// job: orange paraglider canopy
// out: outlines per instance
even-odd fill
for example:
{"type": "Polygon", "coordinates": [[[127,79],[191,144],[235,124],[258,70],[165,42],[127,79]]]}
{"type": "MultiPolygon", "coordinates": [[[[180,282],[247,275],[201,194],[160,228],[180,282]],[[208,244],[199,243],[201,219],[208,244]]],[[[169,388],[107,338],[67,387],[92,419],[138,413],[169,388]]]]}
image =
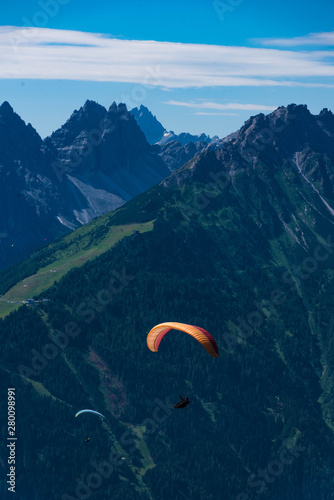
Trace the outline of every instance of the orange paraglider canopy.
{"type": "Polygon", "coordinates": [[[163,337],[171,330],[177,330],[182,331],[190,335],[196,339],[206,350],[211,356],[216,358],[220,356],[219,355],[218,347],[214,339],[205,329],[195,326],[181,323],[173,322],[168,322],[159,324],[152,328],[148,334],[147,339],[147,344],[150,350],[154,352],[158,352],[159,345],[163,337]]]}

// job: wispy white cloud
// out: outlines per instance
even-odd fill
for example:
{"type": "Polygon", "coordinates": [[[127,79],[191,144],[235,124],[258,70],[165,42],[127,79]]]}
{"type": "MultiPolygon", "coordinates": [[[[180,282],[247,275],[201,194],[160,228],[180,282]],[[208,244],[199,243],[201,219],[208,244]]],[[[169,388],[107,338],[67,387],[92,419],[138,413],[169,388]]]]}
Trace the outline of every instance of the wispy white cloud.
{"type": "Polygon", "coordinates": [[[244,86],[333,87],[334,66],[328,62],[328,54],[321,52],[293,51],[262,48],[238,47],[183,43],[125,40],[113,38],[102,34],[40,28],[23,28],[3,26],[0,30],[0,79],[59,79],[110,82],[127,82],[150,86],[158,86],[166,89],[195,87],[236,86],[244,86]]]}
{"type": "Polygon", "coordinates": [[[220,103],[207,101],[197,102],[192,101],[188,102],[171,100],[164,102],[164,104],[192,108],[223,110],[241,110],[250,111],[254,110],[259,111],[271,111],[275,110],[278,106],[271,106],[259,104],[250,104],[232,103],[228,103],[222,104],[220,103]]]}
{"type": "Polygon", "coordinates": [[[322,33],[311,33],[307,35],[299,37],[285,38],[259,38],[251,39],[252,42],[259,43],[263,45],[277,46],[281,47],[308,46],[325,46],[329,47],[334,46],[334,32],[324,32],[322,33]]]}

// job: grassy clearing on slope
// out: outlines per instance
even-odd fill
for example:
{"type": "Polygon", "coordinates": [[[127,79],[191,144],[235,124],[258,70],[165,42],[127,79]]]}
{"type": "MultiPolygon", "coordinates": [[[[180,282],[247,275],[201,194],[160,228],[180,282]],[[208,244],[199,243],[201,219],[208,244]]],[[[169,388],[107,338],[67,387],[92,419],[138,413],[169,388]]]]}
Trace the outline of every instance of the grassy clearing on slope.
{"type": "Polygon", "coordinates": [[[141,468],[133,467],[133,469],[137,476],[143,477],[149,469],[154,468],[155,464],[150,456],[150,452],[145,441],[143,437],[147,427],[140,425],[132,427],[132,432],[136,435],[138,439],[135,439],[136,446],[142,456],[141,460],[142,466],[141,468]]]}
{"type": "Polygon", "coordinates": [[[0,297],[0,317],[4,317],[21,306],[23,301],[38,295],[52,286],[56,280],[60,279],[70,270],[83,264],[107,251],[123,238],[130,235],[135,231],[139,231],[140,233],[152,231],[154,220],[146,223],[133,224],[121,226],[112,226],[109,230],[104,239],[100,241],[95,245],[89,241],[90,235],[89,231],[82,239],[84,227],[80,229],[80,234],[76,231],[66,237],[67,244],[63,250],[56,250],[53,263],[40,269],[37,273],[22,280],[0,297]],[[80,239],[75,237],[79,234],[80,239]]]}

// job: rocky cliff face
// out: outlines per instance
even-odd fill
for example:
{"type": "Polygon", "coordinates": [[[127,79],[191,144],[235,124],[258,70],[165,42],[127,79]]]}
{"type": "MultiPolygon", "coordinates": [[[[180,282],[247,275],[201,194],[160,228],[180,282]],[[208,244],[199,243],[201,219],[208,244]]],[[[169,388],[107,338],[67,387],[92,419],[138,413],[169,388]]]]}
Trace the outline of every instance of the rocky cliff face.
{"type": "Polygon", "coordinates": [[[45,245],[52,239],[64,233],[55,216],[64,206],[54,182],[55,178],[50,166],[53,159],[52,152],[47,148],[38,134],[30,124],[26,125],[22,119],[15,113],[9,104],[5,101],[0,108],[0,268],[18,260],[33,251],[36,247],[45,245]]]}
{"type": "Polygon", "coordinates": [[[69,210],[65,217],[73,221],[77,221],[82,224],[103,213],[117,208],[136,195],[144,191],[168,175],[169,171],[161,159],[147,142],[143,133],[137,124],[134,118],[127,110],[126,105],[113,103],[108,110],[94,102],[88,100],[79,111],[75,111],[67,123],[52,135],[46,142],[56,151],[57,159],[54,166],[59,178],[60,190],[69,210]]]}

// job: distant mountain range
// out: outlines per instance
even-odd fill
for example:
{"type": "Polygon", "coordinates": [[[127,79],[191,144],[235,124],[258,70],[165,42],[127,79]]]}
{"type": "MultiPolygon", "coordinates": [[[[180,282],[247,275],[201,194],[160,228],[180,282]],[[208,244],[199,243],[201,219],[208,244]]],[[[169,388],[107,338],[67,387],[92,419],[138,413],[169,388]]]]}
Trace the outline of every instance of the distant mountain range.
{"type": "Polygon", "coordinates": [[[144,133],[148,142],[151,144],[163,145],[172,141],[178,141],[183,147],[189,143],[204,142],[208,144],[214,144],[220,141],[217,135],[212,138],[211,137],[203,133],[199,135],[194,135],[187,133],[176,134],[172,131],[167,131],[147,107],[141,105],[140,108],[133,108],[130,112],[135,118],[138,124],[144,133]]]}
{"type": "Polygon", "coordinates": [[[2,180],[0,187],[0,268],[14,263],[29,255],[32,251],[102,214],[115,209],[169,175],[173,169],[180,167],[199,151],[206,147],[205,143],[194,145],[176,143],[168,147],[149,144],[134,117],[123,104],[113,103],[108,110],[95,102],[87,100],[83,107],[75,111],[64,125],[43,141],[34,128],[22,120],[14,111],[8,102],[4,102],[0,108],[0,176],[2,180]]]}
{"type": "MultiPolygon", "coordinates": [[[[0,224],[0,268],[20,261],[36,249],[101,215],[120,206],[157,183],[188,162],[197,154],[206,150],[219,151],[227,144],[240,143],[244,138],[249,121],[242,128],[223,139],[211,138],[205,135],[195,136],[186,133],[177,135],[167,131],[144,105],[129,112],[124,104],[113,103],[108,110],[94,101],[86,101],[83,107],[75,111],[64,125],[43,141],[34,128],[22,120],[14,111],[7,101],[0,108],[0,224]],[[160,139],[154,144],[150,144],[144,134],[151,140],[160,139]]],[[[311,135],[322,134],[324,140],[331,137],[331,112],[322,112],[317,118],[307,111],[305,125],[312,131],[311,135]],[[325,122],[329,131],[324,132],[325,122]]],[[[329,196],[331,174],[326,171],[326,163],[323,159],[324,164],[317,174],[325,190],[325,196],[329,196]]],[[[293,129],[289,130],[290,136],[286,138],[287,142],[295,140],[293,129]]],[[[304,155],[298,155],[297,164],[302,166],[304,155]]],[[[261,114],[255,121],[268,120],[261,114]]],[[[260,146],[256,154],[262,153],[260,146]]],[[[276,113],[282,112],[280,107],[276,113]]]]}
{"type": "MultiPolygon", "coordinates": [[[[0,306],[4,320],[0,322],[0,386],[5,394],[9,387],[16,387],[18,428],[17,500],[71,499],[76,498],[127,500],[217,500],[223,498],[237,500],[331,500],[334,489],[334,272],[334,116],[327,108],[313,116],[305,106],[293,104],[249,118],[236,136],[218,149],[208,147],[160,182],[112,212],[103,215],[35,253],[23,263],[1,273],[2,296],[0,306]],[[158,353],[151,353],[146,344],[147,333],[155,324],[171,320],[205,327],[218,342],[220,357],[214,360],[194,339],[174,331],[162,340],[158,353]],[[107,417],[108,422],[74,419],[76,410],[92,407],[107,417]],[[191,404],[183,410],[173,410],[180,394],[189,397],[191,404]],[[24,298],[49,299],[32,307],[13,303],[24,298]],[[83,442],[90,435],[90,445],[83,442]]],[[[38,163],[27,163],[25,168],[36,168],[43,181],[43,155],[38,163]]],[[[0,460],[0,486],[6,486],[6,468],[0,460]]],[[[8,407],[0,404],[0,421],[6,422],[8,407]]],[[[0,426],[2,442],[6,442],[7,426],[0,426]]],[[[57,144],[62,155],[67,143],[59,138],[57,144]]],[[[21,148],[30,151],[25,139],[21,148]]]]}

